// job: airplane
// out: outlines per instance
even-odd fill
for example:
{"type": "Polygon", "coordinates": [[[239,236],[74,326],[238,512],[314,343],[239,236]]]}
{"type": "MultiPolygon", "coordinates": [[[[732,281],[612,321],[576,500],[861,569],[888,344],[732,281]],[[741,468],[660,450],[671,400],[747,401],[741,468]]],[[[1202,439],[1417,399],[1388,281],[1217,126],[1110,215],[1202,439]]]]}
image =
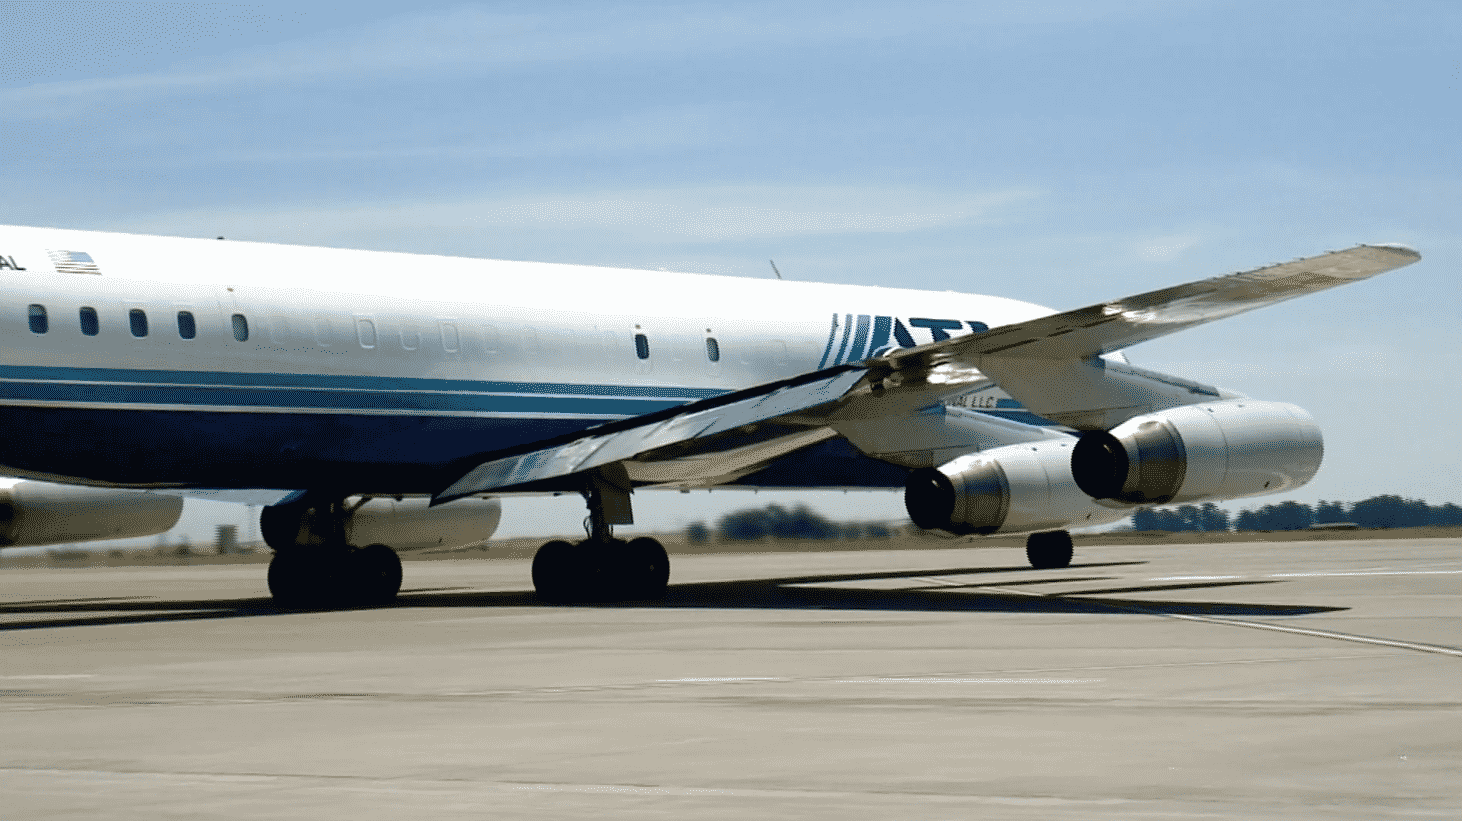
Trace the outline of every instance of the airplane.
{"type": "Polygon", "coordinates": [[[1002,297],[873,287],[16,226],[0,229],[0,474],[25,480],[0,505],[9,515],[0,539],[16,544],[165,531],[186,496],[261,505],[260,533],[274,552],[267,574],[272,597],[286,609],[376,605],[393,602],[403,579],[398,550],[485,541],[499,524],[502,496],[579,493],[588,506],[585,540],[545,542],[531,563],[535,594],[546,602],[654,600],[666,595],[670,561],[658,540],[615,538],[614,526],[633,523],[632,495],[638,490],[713,488],[901,488],[914,525],[959,534],[1025,533],[1031,566],[1058,569],[1072,562],[1071,528],[1116,522],[1143,506],[1289,492],[1313,478],[1323,455],[1322,433],[1304,410],[1138,367],[1123,352],[1142,341],[1412,264],[1421,256],[1403,245],[1366,245],[1062,311],[1002,297]]]}

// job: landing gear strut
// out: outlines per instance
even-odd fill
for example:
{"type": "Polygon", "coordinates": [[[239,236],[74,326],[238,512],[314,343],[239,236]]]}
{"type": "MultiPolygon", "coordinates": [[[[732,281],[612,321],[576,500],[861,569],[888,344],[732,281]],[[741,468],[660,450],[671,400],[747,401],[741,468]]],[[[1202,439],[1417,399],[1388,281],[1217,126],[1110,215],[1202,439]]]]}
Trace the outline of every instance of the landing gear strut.
{"type": "Polygon", "coordinates": [[[583,491],[590,512],[587,522],[588,538],[576,544],[557,539],[544,544],[535,555],[531,569],[537,598],[550,603],[658,600],[664,598],[669,576],[669,559],[664,547],[657,540],[641,537],[627,541],[613,537],[613,524],[633,524],[627,480],[616,482],[596,473],[583,491]]]}
{"type": "Polygon", "coordinates": [[[1073,542],[1069,532],[1062,530],[1033,533],[1027,537],[1026,555],[1032,567],[1038,569],[1053,569],[1069,567],[1073,556],[1073,542]]]}
{"type": "Polygon", "coordinates": [[[276,552],[268,569],[268,582],[271,595],[279,606],[292,609],[305,609],[386,605],[394,600],[400,589],[402,578],[401,562],[395,551],[386,545],[376,544],[358,548],[348,544],[345,535],[345,521],[353,511],[343,500],[333,500],[327,504],[315,506],[304,503],[268,507],[261,513],[261,529],[266,541],[276,552]]]}

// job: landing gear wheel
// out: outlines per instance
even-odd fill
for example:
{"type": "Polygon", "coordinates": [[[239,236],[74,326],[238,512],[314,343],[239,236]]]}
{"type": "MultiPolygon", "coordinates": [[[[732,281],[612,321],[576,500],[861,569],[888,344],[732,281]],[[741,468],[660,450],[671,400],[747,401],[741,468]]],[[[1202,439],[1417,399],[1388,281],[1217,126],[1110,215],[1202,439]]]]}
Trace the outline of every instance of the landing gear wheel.
{"type": "Polygon", "coordinates": [[[1026,554],[1031,566],[1036,569],[1053,569],[1069,567],[1073,556],[1073,542],[1069,532],[1061,530],[1035,533],[1030,534],[1027,539],[1026,554]]]}
{"type": "Polygon", "coordinates": [[[620,557],[624,571],[624,598],[628,600],[641,600],[660,601],[665,595],[670,571],[668,554],[662,544],[653,538],[641,537],[630,541],[624,547],[620,557]]]}
{"type": "Polygon", "coordinates": [[[550,541],[538,550],[533,560],[532,575],[537,597],[542,601],[551,603],[659,600],[664,597],[669,577],[669,559],[664,547],[656,540],[642,537],[626,542],[619,540],[604,542],[588,540],[575,544],[560,540],[550,541]]]}
{"type": "Polygon", "coordinates": [[[394,550],[385,545],[375,544],[359,550],[341,551],[307,548],[299,548],[277,551],[271,561],[268,572],[269,589],[277,605],[287,609],[307,609],[358,606],[377,606],[391,603],[399,592],[402,579],[402,565],[394,550]]]}
{"type": "Polygon", "coordinates": [[[326,563],[305,549],[294,549],[275,552],[268,569],[268,584],[272,597],[278,606],[289,609],[300,609],[320,606],[331,598],[333,584],[326,563]]]}
{"type": "Polygon", "coordinates": [[[537,597],[544,602],[559,603],[573,600],[581,595],[582,581],[582,570],[579,551],[567,541],[554,540],[543,544],[535,554],[532,565],[532,577],[537,597]]]}
{"type": "Polygon", "coordinates": [[[369,606],[387,605],[393,602],[399,592],[402,581],[402,567],[399,557],[393,549],[383,544],[373,544],[352,553],[350,557],[354,577],[351,581],[355,598],[362,604],[369,606]]]}

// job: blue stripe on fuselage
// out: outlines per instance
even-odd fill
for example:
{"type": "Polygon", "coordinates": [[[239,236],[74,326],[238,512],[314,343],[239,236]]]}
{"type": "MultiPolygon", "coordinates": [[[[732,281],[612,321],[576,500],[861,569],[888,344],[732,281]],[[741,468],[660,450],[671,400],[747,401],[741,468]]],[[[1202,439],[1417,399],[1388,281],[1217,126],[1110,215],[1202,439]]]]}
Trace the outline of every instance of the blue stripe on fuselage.
{"type": "Polygon", "coordinates": [[[0,399],[9,403],[103,404],[252,409],[321,409],[345,412],[424,412],[532,415],[573,414],[608,418],[639,415],[725,392],[717,389],[645,386],[568,384],[309,374],[250,373],[15,366],[0,366],[0,399]]]}
{"type": "Polygon", "coordinates": [[[845,314],[844,316],[841,339],[837,355],[831,364],[835,365],[842,364],[848,348],[853,320],[853,314],[845,314]]]}
{"type": "MultiPolygon", "coordinates": [[[[347,487],[405,493],[434,492],[442,467],[473,456],[556,437],[611,420],[658,410],[722,391],[703,388],[470,381],[449,379],[9,366],[0,369],[0,474],[124,484],[233,488],[347,487]]],[[[871,470],[867,459],[825,464],[788,458],[802,467],[805,486],[849,486],[862,470],[870,486],[884,486],[897,471],[871,470]]],[[[990,415],[1037,424],[1050,423],[1019,408],[1001,408],[990,415]]],[[[793,480],[790,472],[742,481],[775,485],[793,480]]]]}
{"type": "Polygon", "coordinates": [[[440,488],[442,468],[466,457],[569,433],[608,420],[316,413],[141,410],[120,408],[25,407],[0,405],[0,427],[8,432],[0,441],[0,474],[133,485],[233,488],[290,488],[341,487],[407,493],[430,493],[440,488]]]}
{"type": "Polygon", "coordinates": [[[388,391],[461,391],[503,393],[519,393],[679,399],[685,401],[715,396],[725,392],[721,389],[633,385],[602,385],[573,383],[460,380],[436,378],[252,372],[150,370],[138,369],[0,365],[0,380],[43,382],[105,382],[150,385],[219,385],[233,387],[305,388],[388,391]]]}
{"type": "Polygon", "coordinates": [[[264,408],[290,410],[323,409],[344,412],[389,412],[404,411],[530,415],[570,414],[609,417],[634,416],[679,405],[682,401],[610,397],[569,397],[565,396],[396,392],[293,390],[222,387],[179,387],[139,385],[12,383],[0,390],[0,399],[10,402],[81,405],[103,404],[242,409],[264,408]]]}
{"type": "Polygon", "coordinates": [[[828,358],[831,354],[838,327],[838,316],[835,312],[832,316],[830,329],[827,343],[823,354],[818,366],[818,371],[826,367],[828,358]]]}
{"type": "Polygon", "coordinates": [[[865,345],[867,341],[870,328],[870,315],[858,315],[852,345],[847,355],[846,361],[853,362],[862,360],[865,356],[865,345]]]}
{"type": "MultiPolygon", "coordinates": [[[[224,488],[346,488],[362,492],[429,493],[439,490],[445,468],[468,456],[572,432],[595,423],[590,420],[555,420],[177,411],[59,409],[0,406],[0,425],[9,432],[0,445],[0,472],[43,479],[102,482],[125,485],[224,488]]],[[[780,458],[773,464],[732,484],[767,487],[902,487],[907,470],[857,453],[845,440],[837,439],[780,458]]]]}

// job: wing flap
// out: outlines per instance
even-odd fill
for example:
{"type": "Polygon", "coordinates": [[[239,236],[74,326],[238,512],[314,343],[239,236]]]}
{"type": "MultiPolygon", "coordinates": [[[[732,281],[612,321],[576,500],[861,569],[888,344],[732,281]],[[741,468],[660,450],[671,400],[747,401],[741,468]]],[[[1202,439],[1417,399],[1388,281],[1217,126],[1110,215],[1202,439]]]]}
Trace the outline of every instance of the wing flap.
{"type": "Polygon", "coordinates": [[[630,459],[654,450],[712,437],[837,401],[857,385],[866,373],[864,367],[842,366],[805,376],[702,401],[585,431],[519,454],[487,455],[482,462],[433,496],[434,505],[492,490],[564,477],[630,459]]]}

